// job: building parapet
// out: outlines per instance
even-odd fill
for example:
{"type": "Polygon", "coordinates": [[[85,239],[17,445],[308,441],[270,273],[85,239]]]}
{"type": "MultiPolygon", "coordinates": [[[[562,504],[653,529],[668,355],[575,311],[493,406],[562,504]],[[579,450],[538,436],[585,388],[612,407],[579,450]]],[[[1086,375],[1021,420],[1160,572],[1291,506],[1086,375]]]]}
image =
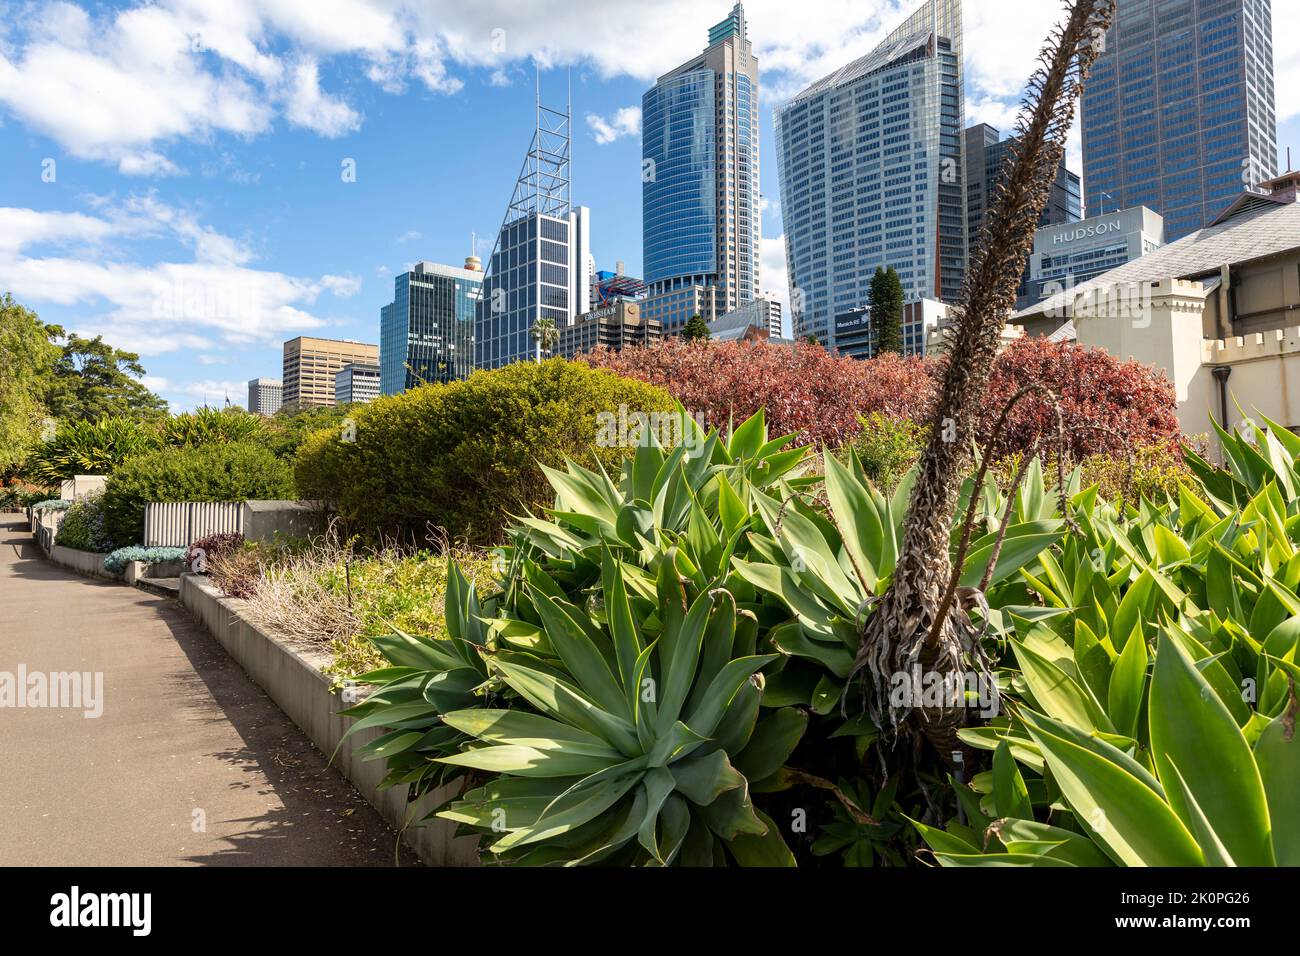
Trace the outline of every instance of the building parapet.
{"type": "Polygon", "coordinates": [[[1254,360],[1300,353],[1300,326],[1282,329],[1268,330],[1230,338],[1204,341],[1205,363],[1209,365],[1228,365],[1254,360]]]}

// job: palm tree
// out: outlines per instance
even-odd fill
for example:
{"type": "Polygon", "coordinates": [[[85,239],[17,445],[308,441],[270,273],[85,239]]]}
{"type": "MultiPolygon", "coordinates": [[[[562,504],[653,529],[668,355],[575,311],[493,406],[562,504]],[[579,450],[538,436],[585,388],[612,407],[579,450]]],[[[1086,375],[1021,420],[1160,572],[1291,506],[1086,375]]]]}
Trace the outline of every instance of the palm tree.
{"type": "Polygon", "coordinates": [[[537,353],[536,358],[537,362],[541,363],[543,353],[550,354],[559,343],[560,339],[560,332],[552,319],[543,317],[536,320],[530,330],[530,335],[537,345],[537,353]]]}
{"type": "Polygon", "coordinates": [[[975,589],[956,589],[949,543],[963,478],[969,471],[975,427],[1006,316],[1011,312],[1036,225],[1065,151],[1077,101],[1114,14],[1115,0],[1076,0],[1068,9],[1068,20],[1047,39],[1023,103],[1011,158],[970,264],[927,445],[922,454],[906,517],[900,553],[891,584],[863,623],[855,670],[865,669],[868,680],[868,711],[877,723],[915,741],[917,733],[929,741],[949,765],[968,758],[970,753],[957,735],[968,719],[964,702],[915,707],[890,702],[890,676],[912,673],[916,667],[946,679],[974,671],[989,679],[990,668],[980,642],[981,632],[968,613],[982,599],[975,589]]]}

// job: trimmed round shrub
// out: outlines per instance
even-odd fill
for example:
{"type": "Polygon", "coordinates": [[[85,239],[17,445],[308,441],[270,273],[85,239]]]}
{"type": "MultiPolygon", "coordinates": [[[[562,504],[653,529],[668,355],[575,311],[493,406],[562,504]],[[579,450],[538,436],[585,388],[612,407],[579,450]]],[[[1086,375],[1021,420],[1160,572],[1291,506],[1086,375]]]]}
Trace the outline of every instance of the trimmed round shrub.
{"type": "Polygon", "coordinates": [[[596,442],[604,424],[622,415],[673,411],[671,396],[661,389],[580,363],[554,359],[541,363],[521,362],[496,370],[476,372],[464,381],[424,386],[359,407],[341,426],[312,433],[299,450],[295,469],[300,497],[332,501],[352,530],[376,539],[421,544],[433,535],[477,543],[498,541],[510,515],[551,505],[555,497],[538,464],[559,467],[568,458],[586,466],[616,469],[632,449],[608,441],[596,442]]]}
{"type": "Polygon", "coordinates": [[[55,543],[60,546],[96,553],[107,553],[114,549],[114,541],[107,531],[103,509],[102,491],[97,491],[76,500],[67,511],[59,527],[55,543]]]}
{"type": "Polygon", "coordinates": [[[191,448],[169,449],[151,452],[128,459],[110,477],[103,494],[103,504],[108,532],[117,543],[142,541],[145,504],[152,502],[230,502],[251,499],[280,499],[293,497],[292,469],[261,447],[242,444],[216,444],[191,448]]]}
{"type": "Polygon", "coordinates": [[[130,561],[139,561],[150,564],[180,559],[185,555],[185,549],[172,547],[145,547],[134,545],[115,550],[106,555],[103,562],[104,570],[117,574],[123,571],[130,561]]]}

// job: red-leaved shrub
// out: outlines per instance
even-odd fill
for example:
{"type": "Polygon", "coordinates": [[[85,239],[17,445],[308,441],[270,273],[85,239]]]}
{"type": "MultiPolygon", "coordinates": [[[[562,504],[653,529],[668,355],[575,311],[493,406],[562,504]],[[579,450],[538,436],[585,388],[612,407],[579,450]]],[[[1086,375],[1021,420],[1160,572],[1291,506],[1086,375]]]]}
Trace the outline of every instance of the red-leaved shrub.
{"type": "Polygon", "coordinates": [[[674,338],[647,348],[627,348],[619,352],[600,348],[582,358],[590,365],[666,388],[692,414],[702,415],[707,424],[725,428],[730,416],[737,424],[763,407],[772,435],[796,433],[799,442],[837,446],[854,437],[860,428],[857,416],[875,411],[894,417],[920,418],[926,414],[934,384],[923,360],[892,355],[868,362],[831,354],[819,346],[800,343],[792,347],[742,342],[693,343],[674,338]]]}
{"type": "MultiPolygon", "coordinates": [[[[812,345],[779,346],[758,342],[688,342],[675,338],[653,346],[615,352],[601,348],[581,358],[587,363],[662,387],[710,425],[725,426],[730,415],[738,422],[764,407],[773,434],[797,433],[799,442],[840,446],[860,432],[859,417],[874,413],[928,423],[944,361],[888,354],[868,361],[846,358],[812,345]]],[[[1134,447],[1179,438],[1174,388],[1161,371],[1134,361],[1122,361],[1101,349],[1025,336],[1010,343],[997,358],[979,419],[978,440],[987,443],[1004,404],[1022,387],[1035,381],[1049,386],[1061,399],[1069,453],[1074,460],[1103,451],[1122,452],[1125,437],[1134,447]]],[[[1055,449],[1055,413],[1042,395],[1027,395],[1013,410],[994,457],[1031,448],[1039,438],[1051,440],[1041,450],[1055,449]]]]}
{"type": "MultiPolygon", "coordinates": [[[[1074,461],[1099,452],[1123,452],[1126,440],[1134,447],[1180,438],[1175,388],[1160,369],[1131,360],[1122,361],[1105,350],[1026,336],[1011,342],[996,359],[984,402],[984,411],[979,420],[981,445],[989,440],[994,424],[1009,399],[1026,384],[1040,383],[1053,390],[1061,402],[1069,454],[1074,461]]],[[[1030,448],[1040,437],[1044,439],[1043,453],[1056,448],[1055,413],[1049,401],[1037,392],[1023,398],[1011,413],[1001,439],[992,450],[995,457],[1030,448]]]]}

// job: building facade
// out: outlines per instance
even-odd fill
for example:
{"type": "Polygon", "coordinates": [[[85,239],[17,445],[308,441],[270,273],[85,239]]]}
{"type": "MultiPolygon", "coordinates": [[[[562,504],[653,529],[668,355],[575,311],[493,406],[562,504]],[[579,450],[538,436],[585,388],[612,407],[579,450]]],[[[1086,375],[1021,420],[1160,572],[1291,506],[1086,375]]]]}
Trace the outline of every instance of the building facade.
{"type": "Polygon", "coordinates": [[[592,290],[590,302],[591,309],[601,308],[620,300],[639,300],[645,297],[646,286],[643,280],[625,274],[623,263],[619,262],[615,271],[602,270],[595,273],[591,284],[592,290]]]}
{"type": "Polygon", "coordinates": [[[646,346],[654,344],[661,339],[661,329],[658,322],[646,319],[642,316],[637,302],[627,299],[618,299],[609,304],[580,315],[573,324],[562,329],[558,353],[569,360],[601,346],[617,351],[629,346],[646,346]]]}
{"type": "Polygon", "coordinates": [[[692,316],[699,315],[710,323],[720,316],[718,309],[718,290],[716,286],[691,285],[651,295],[640,301],[641,313],[645,318],[659,323],[665,335],[677,335],[692,316]]]}
{"type": "MultiPolygon", "coordinates": [[[[914,299],[904,303],[901,324],[904,355],[925,355],[933,332],[948,318],[947,304],[931,299],[914,299]]],[[[874,354],[874,336],[871,329],[870,308],[863,307],[835,316],[835,336],[836,346],[841,354],[860,359],[871,358],[874,354]]]]}
{"type": "Polygon", "coordinates": [[[1020,305],[1022,309],[1064,290],[1077,287],[1100,275],[1147,254],[1165,244],[1163,217],[1144,207],[1137,207],[1060,225],[1047,226],[1036,231],[1028,268],[1028,277],[1020,305]]]}
{"type": "Polygon", "coordinates": [[[467,377],[474,367],[476,309],[482,294],[483,278],[476,258],[470,257],[464,269],[421,260],[411,270],[395,276],[393,302],[381,308],[380,331],[380,394],[393,395],[424,383],[446,382],[467,377]]]}
{"type": "MultiPolygon", "coordinates": [[[[967,251],[973,251],[1004,173],[1005,164],[1016,141],[1015,137],[1002,138],[998,130],[987,124],[977,124],[966,129],[964,135],[964,156],[967,197],[967,251]]],[[[1051,189],[1048,202],[1039,218],[1038,225],[1042,227],[1078,221],[1083,216],[1082,183],[1079,175],[1068,170],[1063,157],[1051,189]]]]}
{"type": "Polygon", "coordinates": [[[760,339],[775,344],[791,341],[782,337],[781,305],[779,301],[766,296],[762,296],[719,317],[710,324],[710,339],[717,341],[748,340],[760,339]]]}
{"type": "MultiPolygon", "coordinates": [[[[699,288],[710,289],[720,315],[758,296],[761,229],[759,202],[759,68],[748,37],[743,8],[738,2],[729,16],[710,30],[705,52],[664,75],[642,98],[643,201],[643,257],[649,298],[699,288]]],[[[692,313],[668,307],[662,313],[665,334],[674,334],[692,313]]]]}
{"type": "Polygon", "coordinates": [[[283,402],[283,381],[259,378],[248,381],[248,410],[252,413],[270,417],[280,410],[283,402]]]}
{"type": "Polygon", "coordinates": [[[334,374],[335,405],[343,405],[357,403],[367,403],[380,396],[380,366],[354,363],[350,363],[334,374]]]}
{"type": "Polygon", "coordinates": [[[283,406],[292,410],[300,410],[306,407],[334,406],[334,374],[350,363],[379,364],[379,346],[347,340],[334,340],[303,336],[285,342],[283,348],[283,406]]]}
{"type": "Polygon", "coordinates": [[[967,222],[962,149],[963,119],[961,0],[928,0],[872,52],[815,83],[776,112],[776,138],[794,337],[814,336],[830,349],[837,345],[836,318],[866,307],[871,277],[878,266],[895,267],[909,298],[956,302],[960,296],[967,259],[967,222]]]}
{"type": "Polygon", "coordinates": [[[1211,223],[1246,187],[1254,187],[1277,173],[1277,140],[1273,68],[1271,0],[1118,0],[1117,14],[1084,92],[1081,111],[1085,191],[1089,214],[1144,205],[1163,216],[1169,242],[1211,223]]]}

